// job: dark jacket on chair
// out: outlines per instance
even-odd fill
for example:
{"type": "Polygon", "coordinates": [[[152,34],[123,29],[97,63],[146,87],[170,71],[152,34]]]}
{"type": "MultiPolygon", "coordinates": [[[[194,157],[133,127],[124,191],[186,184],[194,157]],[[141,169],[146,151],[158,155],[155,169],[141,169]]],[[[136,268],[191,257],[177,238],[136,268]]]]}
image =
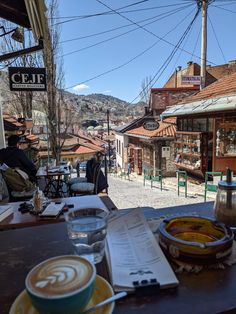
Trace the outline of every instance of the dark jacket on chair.
{"type": "Polygon", "coordinates": [[[101,164],[94,158],[89,159],[86,166],[86,174],[87,182],[94,183],[96,187],[96,193],[100,193],[101,192],[108,187],[107,179],[101,169],[101,164]]]}

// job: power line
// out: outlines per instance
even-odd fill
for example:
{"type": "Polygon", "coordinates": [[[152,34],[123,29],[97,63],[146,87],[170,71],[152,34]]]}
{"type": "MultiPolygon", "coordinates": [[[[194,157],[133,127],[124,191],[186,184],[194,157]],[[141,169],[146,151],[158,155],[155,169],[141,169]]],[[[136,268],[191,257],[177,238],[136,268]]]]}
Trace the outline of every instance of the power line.
{"type": "MultiPolygon", "coordinates": [[[[100,35],[124,28],[128,27],[133,25],[133,23],[130,23],[128,24],[114,28],[104,31],[97,33],[91,34],[86,36],[82,36],[75,38],[62,41],[59,43],[65,43],[78,40],[84,39],[100,35]]],[[[186,5],[177,9],[171,10],[148,18],[143,20],[138,21],[138,23],[142,23],[150,20],[155,19],[158,17],[160,17],[164,18],[169,16],[173,14],[191,6],[193,5],[191,4],[187,5],[186,5]]],[[[157,21],[156,19],[154,22],[157,21]]],[[[161,18],[160,19],[161,21],[161,18]]]]}
{"type": "Polygon", "coordinates": [[[212,22],[210,18],[209,13],[208,14],[208,18],[210,22],[213,32],[214,35],[219,48],[223,57],[225,63],[227,63],[225,56],[219,42],[214,28],[212,22]]]}
{"type": "MultiPolygon", "coordinates": [[[[105,15],[116,14],[111,10],[105,12],[88,15],[78,16],[76,18],[76,16],[69,20],[56,23],[55,25],[62,24],[66,24],[64,23],[75,21],[80,19],[84,19],[92,17],[105,16],[105,15]]],[[[121,13],[128,13],[144,11],[158,9],[160,9],[175,6],[177,6],[183,4],[183,2],[179,3],[173,4],[168,5],[158,6],[147,8],[138,9],[126,11],[121,11],[121,13]]],[[[131,6],[131,5],[127,5],[129,6],[122,7],[116,10],[121,10],[127,7],[131,6]]],[[[190,0],[188,0],[184,2],[193,2],[190,0]]],[[[133,4],[134,5],[139,4],[140,2],[133,4]]],[[[147,1],[149,0],[145,0],[147,1]]]]}
{"type": "MultiPolygon", "coordinates": [[[[185,37],[186,37],[191,28],[200,12],[200,8],[198,6],[198,9],[194,17],[185,31],[181,37],[177,44],[171,52],[169,56],[168,56],[163,64],[156,73],[148,84],[145,88],[152,88],[157,81],[163,73],[171,61],[173,57],[178,50],[185,37]]],[[[140,93],[130,102],[132,103],[137,99],[139,98],[141,93],[140,93]]]]}
{"type": "MultiPolygon", "coordinates": [[[[81,82],[65,88],[65,89],[69,89],[74,87],[80,84],[84,84],[88,82],[93,80],[110,73],[123,67],[127,65],[133,61],[140,57],[153,48],[156,44],[160,42],[160,39],[157,40],[157,41],[137,55],[126,62],[109,70],[108,70],[93,77],[81,82]]],[[[165,37],[178,27],[185,19],[186,17],[179,22],[169,31],[161,38],[163,38],[165,37]]],[[[193,10],[190,12],[189,12],[187,16],[189,16],[189,15],[193,10]]]]}
{"type": "Polygon", "coordinates": [[[236,11],[233,11],[219,6],[213,5],[213,7],[223,10],[228,12],[233,13],[234,13],[235,15],[236,11]]]}
{"type": "MultiPolygon", "coordinates": [[[[110,13],[115,14],[110,11],[105,11],[107,12],[104,12],[88,15],[81,16],[75,17],[66,21],[56,23],[55,25],[63,24],[66,23],[80,19],[90,18],[91,17],[95,17],[103,15],[112,14],[110,13]]],[[[116,10],[119,10],[129,7],[145,2],[150,1],[148,0],[141,0],[143,1],[136,2],[132,4],[122,7],[116,10]]]]}
{"type": "MultiPolygon", "coordinates": [[[[167,76],[169,77],[174,73],[172,72],[176,69],[176,65],[182,53],[182,51],[180,51],[171,70],[169,75],[167,76]]],[[[183,47],[185,46],[187,41],[191,34],[192,28],[191,29],[187,35],[186,37],[185,44],[184,42],[183,47]]],[[[200,31],[198,34],[197,40],[194,46],[193,52],[191,53],[194,53],[198,39],[199,39],[200,31]]],[[[192,58],[191,59],[192,61],[192,58]]]]}
{"type": "MultiPolygon", "coordinates": [[[[116,13],[121,16],[123,18],[138,26],[139,26],[139,28],[144,30],[144,31],[157,38],[162,40],[164,42],[171,46],[176,47],[176,45],[170,42],[165,39],[160,37],[151,31],[142,26],[126,17],[127,16],[124,16],[118,12],[116,13]]],[[[103,3],[101,3],[103,2],[99,0],[95,0],[98,2],[112,10],[110,7],[103,3]]],[[[178,49],[180,49],[186,53],[191,55],[191,53],[187,51],[186,50],[179,47],[178,49]]],[[[202,58],[198,56],[194,56],[196,57],[200,59],[202,58]]],[[[208,59],[207,62],[212,63],[208,59]]],[[[113,11],[115,11],[114,9],[113,11]]]]}
{"type": "Polygon", "coordinates": [[[200,36],[201,32],[201,28],[200,26],[197,37],[193,50],[192,55],[192,59],[193,57],[197,46],[200,36]]]}
{"type": "MultiPolygon", "coordinates": [[[[83,51],[96,46],[112,40],[120,37],[130,33],[140,28],[138,27],[137,27],[133,29],[117,35],[104,40],[94,44],[78,49],[68,53],[64,54],[61,56],[59,57],[64,57],[78,52],[83,51]]],[[[144,26],[152,24],[161,19],[157,19],[153,21],[148,23],[144,24],[144,26]]],[[[173,14],[174,13],[167,15],[169,16],[173,14]]],[[[179,12],[180,8],[178,11],[179,12]]]]}

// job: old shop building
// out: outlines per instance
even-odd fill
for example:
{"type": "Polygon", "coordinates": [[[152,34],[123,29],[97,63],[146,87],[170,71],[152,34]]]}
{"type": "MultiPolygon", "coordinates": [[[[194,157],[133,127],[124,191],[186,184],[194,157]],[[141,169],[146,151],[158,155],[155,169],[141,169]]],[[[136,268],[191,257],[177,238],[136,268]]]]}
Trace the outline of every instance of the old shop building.
{"type": "Polygon", "coordinates": [[[151,131],[145,129],[144,126],[141,126],[125,132],[125,134],[128,138],[127,154],[132,167],[133,171],[138,174],[142,174],[144,169],[158,170],[162,170],[163,176],[171,176],[175,171],[175,167],[173,164],[171,156],[172,156],[174,152],[174,148],[173,141],[175,134],[175,118],[171,118],[164,122],[160,122],[159,128],[155,130],[151,131]]]}
{"type": "Polygon", "coordinates": [[[225,77],[210,85],[195,95],[187,99],[182,103],[173,107],[170,107],[161,114],[164,120],[170,117],[177,117],[177,130],[176,134],[174,162],[177,168],[186,170],[190,173],[202,177],[206,171],[225,171],[226,167],[230,167],[233,171],[236,171],[236,72],[225,77]]]}

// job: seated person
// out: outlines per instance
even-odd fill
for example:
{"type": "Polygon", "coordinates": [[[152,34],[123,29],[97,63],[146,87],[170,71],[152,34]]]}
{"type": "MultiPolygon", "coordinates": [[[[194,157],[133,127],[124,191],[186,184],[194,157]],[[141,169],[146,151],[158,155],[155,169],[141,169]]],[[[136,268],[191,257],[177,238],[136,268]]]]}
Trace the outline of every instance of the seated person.
{"type": "Polygon", "coordinates": [[[23,150],[22,151],[19,147],[18,148],[20,139],[18,135],[10,135],[8,139],[8,147],[6,148],[0,149],[0,163],[5,163],[8,167],[13,168],[18,168],[22,170],[27,173],[31,182],[35,182],[36,180],[36,174],[37,170],[34,164],[26,155],[23,150]]]}

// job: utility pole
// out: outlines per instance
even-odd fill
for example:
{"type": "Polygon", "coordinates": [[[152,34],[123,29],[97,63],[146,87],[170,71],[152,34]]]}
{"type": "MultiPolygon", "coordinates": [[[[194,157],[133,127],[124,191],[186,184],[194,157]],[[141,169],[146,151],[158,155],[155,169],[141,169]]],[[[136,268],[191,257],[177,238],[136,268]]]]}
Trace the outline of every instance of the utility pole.
{"type": "Polygon", "coordinates": [[[208,0],[198,0],[198,6],[199,4],[202,8],[202,25],[201,44],[201,71],[200,76],[201,74],[201,89],[203,89],[206,85],[206,63],[207,45],[207,16],[208,0]]]}

